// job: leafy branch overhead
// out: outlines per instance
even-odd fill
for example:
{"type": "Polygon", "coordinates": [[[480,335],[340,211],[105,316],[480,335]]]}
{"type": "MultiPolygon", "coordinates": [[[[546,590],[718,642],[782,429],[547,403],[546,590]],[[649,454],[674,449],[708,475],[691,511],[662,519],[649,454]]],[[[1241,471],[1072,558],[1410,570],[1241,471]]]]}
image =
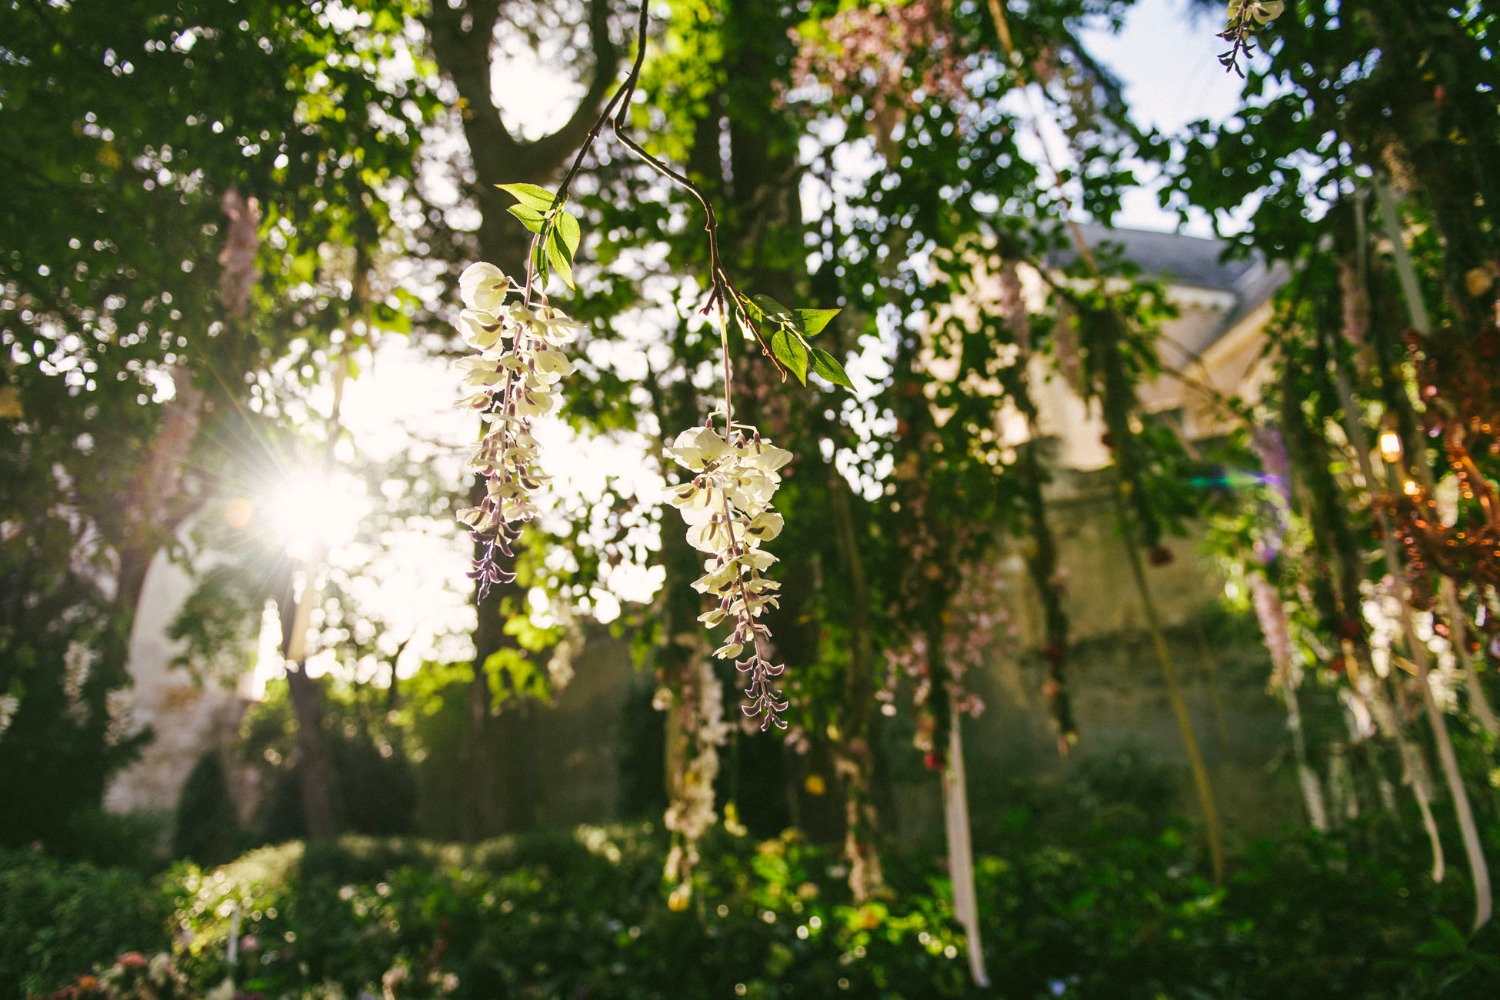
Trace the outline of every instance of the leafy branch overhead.
{"type": "Polygon", "coordinates": [[[535,237],[532,244],[530,265],[544,287],[550,273],[555,273],[570,289],[574,287],[572,261],[581,242],[581,227],[578,219],[564,208],[553,193],[537,185],[528,183],[496,184],[496,187],[516,197],[517,204],[508,209],[535,237]]]}
{"type": "Polygon", "coordinates": [[[621,87],[605,106],[556,193],[527,182],[495,185],[517,201],[507,210],[533,234],[526,276],[516,287],[494,264],[473,264],[460,279],[466,306],[460,324],[479,355],[465,360],[468,382],[480,389],[466,401],[490,427],[471,457],[470,468],[486,479],[485,500],[459,515],[483,550],[472,572],[482,594],[490,584],[515,578],[495,560],[508,555],[522,524],[536,516],[530,497],[546,479],[532,467],[538,448],[529,421],[551,409],[556,381],[572,367],[556,349],[555,332],[574,323],[545,303],[545,286],[551,273],[575,289],[573,261],[581,241],[581,224],[565,207],[570,185],[605,124],[638,160],[695,198],[705,212],[710,262],[710,290],[701,312],[717,319],[722,361],[722,401],[703,423],[680,434],[669,452],[696,475],[668,492],[667,501],[682,508],[689,543],[712,556],[694,589],[720,598],[718,608],[699,619],[709,625],[733,618],[734,634],[714,655],[732,659],[747,681],[745,714],[762,719],[762,728],[787,726],[779,715],[787,706],[775,684],[786,666],[772,662],[771,630],[759,618],[776,605],[778,584],[759,575],[777,559],[758,548],[780,531],[781,517],[770,509],[770,498],[780,480],[777,470],[793,458],[790,452],[773,447],[754,426],[735,421],[734,371],[728,338],[734,322],[782,372],[806,386],[809,369],[834,386],[855,387],[835,356],[808,343],[838,315],[839,309],[789,308],[768,296],[747,297],[728,276],[719,251],[717,218],[710,199],[686,176],[633,140],[623,129],[644,58],[648,5],[641,5],[636,58],[621,87]],[[521,301],[505,302],[512,290],[520,293],[521,301]]]}
{"type": "MultiPolygon", "coordinates": [[[[616,138],[637,160],[694,198],[704,211],[710,263],[710,292],[701,312],[707,314],[719,313],[721,332],[727,333],[729,307],[744,328],[784,375],[790,372],[805,386],[808,366],[832,384],[855,389],[840,363],[828,352],[813,349],[804,339],[821,331],[839,310],[819,309],[790,310],[764,295],[751,301],[728,276],[719,249],[719,225],[712,201],[688,176],[649,151],[626,132],[628,114],[641,80],[651,5],[642,2],[636,29],[636,56],[622,84],[606,104],[587,135],[556,194],[529,183],[497,184],[519,202],[508,210],[534,233],[530,269],[544,287],[550,268],[572,289],[572,260],[582,237],[577,219],[562,208],[584,160],[607,124],[616,138]],[[775,327],[769,343],[759,328],[767,320],[775,327]]],[[[732,377],[725,340],[726,422],[732,409],[729,400],[732,377]]]]}
{"type": "MultiPolygon", "coordinates": [[[[809,369],[828,383],[855,391],[856,387],[837,358],[825,350],[812,347],[807,339],[823,331],[841,310],[820,308],[788,308],[769,296],[760,294],[747,299],[731,286],[727,287],[746,336],[759,342],[766,353],[775,360],[784,380],[788,373],[806,386],[809,369]],[[762,331],[770,327],[769,342],[762,331]]],[[[563,207],[558,195],[535,184],[520,182],[494,185],[514,197],[517,203],[507,210],[534,234],[529,266],[543,287],[551,274],[556,274],[570,290],[576,288],[573,276],[573,261],[582,239],[579,219],[563,207]]]]}
{"type": "Polygon", "coordinates": [[[769,296],[757,295],[745,305],[749,319],[758,327],[771,326],[770,348],[773,356],[784,369],[794,375],[802,385],[806,385],[809,364],[813,372],[832,384],[855,390],[854,385],[838,360],[828,352],[811,346],[806,339],[820,333],[841,310],[837,309],[789,309],[769,296]]]}

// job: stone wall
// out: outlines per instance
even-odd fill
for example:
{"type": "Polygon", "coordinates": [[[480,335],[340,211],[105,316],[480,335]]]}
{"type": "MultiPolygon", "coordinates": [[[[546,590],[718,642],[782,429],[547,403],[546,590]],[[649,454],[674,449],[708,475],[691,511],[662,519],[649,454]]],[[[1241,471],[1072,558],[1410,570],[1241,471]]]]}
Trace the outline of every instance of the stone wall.
{"type": "MultiPolygon", "coordinates": [[[[1182,745],[1114,518],[1107,472],[1066,474],[1052,487],[1051,517],[1066,575],[1065,605],[1074,627],[1067,682],[1081,739],[1066,757],[1059,755],[1042,696],[1041,609],[1018,555],[1001,553],[1004,586],[995,601],[1009,611],[1016,633],[970,680],[988,708],[964,727],[975,825],[1000,821],[1018,794],[1087,794],[1087,783],[1167,780],[1176,788],[1166,807],[1191,815],[1194,805],[1182,745]]],[[[1147,571],[1231,837],[1264,832],[1282,822],[1300,820],[1300,806],[1286,753],[1285,713],[1266,689],[1268,665],[1251,623],[1228,624],[1217,608],[1219,582],[1191,539],[1172,541],[1173,563],[1147,571]]],[[[627,765],[643,771],[656,767],[651,730],[660,728],[661,716],[644,708],[653,682],[631,663],[629,643],[596,628],[556,706],[529,708],[522,757],[505,765],[529,768],[537,819],[546,824],[598,823],[640,814],[650,807],[639,789],[653,787],[654,774],[623,775],[627,765]]],[[[142,760],[119,776],[108,793],[112,810],[173,810],[186,775],[203,751],[232,736],[244,702],[231,690],[196,684],[186,672],[169,666],[175,651],[162,636],[188,581],[181,570],[162,561],[153,567],[132,650],[138,718],[158,731],[142,760]]],[[[924,770],[897,718],[887,740],[894,831],[909,841],[934,836],[940,828],[936,778],[924,770]]],[[[740,801],[741,810],[784,815],[787,803],[740,801]]]]}
{"type": "MultiPolygon", "coordinates": [[[[983,715],[964,722],[966,761],[977,833],[1017,804],[1059,795],[1136,798],[1192,817],[1197,810],[1182,739],[1115,518],[1108,472],[1062,474],[1051,491],[1049,513],[1065,577],[1064,605],[1073,627],[1065,680],[1080,738],[1065,756],[1060,752],[1042,693],[1046,667],[1039,653],[1043,632],[1041,604],[1018,555],[1002,555],[1003,593],[996,598],[1011,614],[1014,635],[983,669],[969,673],[969,682],[986,705],[983,715]],[[1150,783],[1168,783],[1163,802],[1150,783]]],[[[1281,703],[1267,691],[1270,664],[1253,621],[1230,619],[1220,604],[1221,580],[1193,537],[1171,540],[1172,563],[1147,569],[1147,581],[1162,618],[1168,644],[1230,840],[1245,839],[1302,819],[1281,703]]],[[[914,785],[896,797],[905,806],[898,830],[905,840],[941,835],[936,786],[908,768],[895,768],[898,779],[914,785]]]]}
{"type": "MultiPolygon", "coordinates": [[[[1030,801],[1050,795],[1099,794],[1141,799],[1189,816],[1196,811],[1183,745],[1114,518],[1108,472],[1067,474],[1054,485],[1051,516],[1067,578],[1065,604],[1074,628],[1067,682],[1081,739],[1068,755],[1060,756],[1042,695],[1041,608],[1018,555],[1001,554],[1004,587],[995,600],[1010,612],[1015,633],[970,680],[987,707],[979,718],[965,722],[966,756],[976,825],[1000,821],[1021,788],[1030,801]],[[1098,788],[1135,782],[1165,784],[1165,802],[1154,788],[1098,788]]],[[[1167,638],[1230,840],[1248,838],[1302,818],[1289,756],[1282,705],[1265,690],[1270,669],[1253,622],[1230,620],[1219,606],[1220,581],[1191,538],[1171,541],[1174,561],[1148,570],[1148,580],[1166,625],[1167,638]]],[[[642,690],[652,682],[632,669],[626,643],[605,638],[591,642],[569,688],[534,720],[540,815],[549,823],[598,822],[637,813],[639,804],[621,800],[621,743],[640,742],[642,727],[660,726],[660,717],[639,712],[642,690]],[[621,725],[632,693],[637,706],[627,727],[621,725]]],[[[890,725],[887,742],[893,831],[909,842],[941,835],[937,782],[909,744],[910,724],[900,717],[890,725]]],[[[742,801],[740,811],[785,810],[785,803],[742,801]]]]}
{"type": "MultiPolygon", "coordinates": [[[[114,776],[105,794],[105,808],[115,812],[173,813],[190,771],[206,751],[222,747],[232,740],[247,702],[242,692],[212,679],[196,678],[187,669],[173,665],[181,647],[168,638],[168,629],[192,589],[192,579],[186,569],[159,553],[148,570],[129,645],[128,666],[132,679],[132,714],[135,726],[152,728],[154,736],[137,760],[114,776]]],[[[243,783],[249,776],[235,772],[230,780],[243,783]]],[[[249,790],[246,786],[239,795],[248,809],[249,790]]]]}

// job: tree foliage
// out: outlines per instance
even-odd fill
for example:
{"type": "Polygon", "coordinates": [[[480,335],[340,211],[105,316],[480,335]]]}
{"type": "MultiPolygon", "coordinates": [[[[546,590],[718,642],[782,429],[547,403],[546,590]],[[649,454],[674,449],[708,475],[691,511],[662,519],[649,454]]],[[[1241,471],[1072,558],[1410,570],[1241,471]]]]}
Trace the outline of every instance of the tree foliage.
{"type": "MultiPolygon", "coordinates": [[[[1231,3],[1225,62],[1246,75],[1238,115],[1167,137],[1136,125],[1116,80],[1088,54],[1084,27],[1119,23],[1128,1],[671,0],[646,7],[504,0],[287,4],[247,1],[176,6],[10,3],[0,53],[0,150],[22,193],[0,209],[5,319],[5,599],[0,695],[22,696],[0,751],[34,763],[62,731],[92,768],[78,795],[92,797],[129,744],[110,752],[106,695],[123,682],[123,645],[146,563],[210,490],[193,471],[243,464],[233,434],[312,411],[301,391],[347,365],[347,348],[379,327],[432,320],[417,287],[392,287],[382,266],[403,248],[441,272],[457,257],[489,261],[458,274],[472,407],[487,415],[463,521],[481,532],[475,567],[479,605],[459,762],[483,779],[453,826],[468,838],[533,823],[526,697],[545,689],[526,617],[535,595],[581,608],[623,560],[660,562],[665,586],[628,620],[664,706],[676,903],[686,908],[696,841],[742,803],[715,797],[720,785],[784,795],[815,839],[842,843],[855,900],[879,897],[885,778],[910,740],[933,771],[948,771],[955,727],[980,708],[964,678],[994,655],[1004,623],[985,609],[986,567],[1015,552],[1042,608],[1045,640],[1033,656],[1062,752],[1081,739],[1067,691],[1073,607],[1061,582],[1041,384],[1062,381],[1101,419],[1122,535],[1170,687],[1176,686],[1144,567],[1172,559],[1167,538],[1207,515],[1266,636],[1273,684],[1298,727],[1297,692],[1353,706],[1348,734],[1293,733],[1311,817],[1345,791],[1317,773],[1346,739],[1409,782],[1440,873],[1447,810],[1456,819],[1483,924],[1488,912],[1484,851],[1468,794],[1483,785],[1498,728],[1488,704],[1496,657],[1497,289],[1495,17],[1480,5],[1231,3]],[[1165,287],[1077,227],[1116,219],[1124,195],[1162,166],[1168,206],[1209,214],[1236,246],[1288,267],[1256,392],[1211,399],[1229,432],[1221,455],[1185,440],[1142,390],[1167,377],[1156,336],[1174,309],[1165,287]],[[557,410],[574,433],[635,448],[689,515],[686,531],[649,498],[572,501],[559,531],[536,504],[543,462],[530,420],[557,410]],[[516,112],[544,96],[495,93],[493,54],[550,38],[573,82],[556,130],[530,137],[516,112]],[[432,172],[458,184],[456,200],[415,184],[417,141],[442,102],[452,109],[432,172]],[[733,724],[736,686],[764,718],[787,722],[786,750],[733,724]],[[93,649],[103,665],[74,691],[63,663],[93,649]],[[734,622],[717,664],[701,625],[734,622]],[[1229,467],[1255,467],[1258,480],[1236,488],[1229,467]],[[1435,752],[1446,793],[1426,776],[1435,752]],[[79,703],[93,728],[75,740],[79,703]]],[[[1213,791],[1181,700],[1174,696],[1218,869],[1213,791]]],[[[332,627],[358,619],[353,599],[334,594],[321,612],[332,627]]],[[[288,629],[296,620],[289,567],[275,587],[288,629]]]]}
{"type": "Polygon", "coordinates": [[[204,470],[221,470],[226,447],[245,462],[259,414],[278,413],[272,367],[313,361],[366,308],[396,315],[389,302],[356,301],[366,279],[340,264],[340,254],[370,260],[390,222],[389,200],[412,173],[419,130],[435,106],[403,36],[405,8],[394,4],[187,3],[164,10],[155,3],[48,3],[15,0],[0,10],[0,158],[11,181],[0,219],[0,295],[4,302],[4,525],[5,618],[0,635],[0,693],[19,704],[1,748],[8,800],[44,796],[32,810],[7,810],[7,842],[49,834],[77,803],[97,802],[106,772],[123,760],[124,697],[126,644],[149,562],[216,487],[204,470]],[[75,713],[61,712],[64,650],[92,661],[75,713]]]}

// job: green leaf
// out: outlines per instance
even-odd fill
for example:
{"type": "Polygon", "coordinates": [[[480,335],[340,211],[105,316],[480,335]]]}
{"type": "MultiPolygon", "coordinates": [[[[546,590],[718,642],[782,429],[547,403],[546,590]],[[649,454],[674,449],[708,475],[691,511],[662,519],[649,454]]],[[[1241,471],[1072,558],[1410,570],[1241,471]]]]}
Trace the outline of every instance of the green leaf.
{"type": "Polygon", "coordinates": [[[797,377],[799,383],[805,385],[808,360],[808,352],[797,333],[784,329],[779,329],[773,333],[771,340],[771,349],[776,358],[797,377]]]}
{"type": "Polygon", "coordinates": [[[556,273],[570,289],[575,288],[571,265],[570,254],[558,243],[558,234],[554,231],[548,238],[546,242],[546,256],[552,267],[556,273]]]}
{"type": "Polygon", "coordinates": [[[534,662],[517,649],[502,649],[486,659],[482,668],[490,680],[491,690],[495,691],[493,707],[498,708],[510,700],[522,701],[529,698],[548,701],[552,694],[546,672],[538,668],[534,662]]]}
{"type": "Polygon", "coordinates": [[[373,317],[376,324],[381,330],[402,335],[409,335],[412,327],[411,312],[405,309],[396,308],[386,303],[377,303],[373,310],[373,317]]]}
{"type": "Polygon", "coordinates": [[[534,233],[541,233],[545,222],[545,215],[541,212],[522,204],[509,207],[508,212],[518,218],[528,230],[534,233]]]}
{"type": "Polygon", "coordinates": [[[507,192],[517,199],[520,205],[545,213],[552,209],[556,201],[555,195],[551,192],[534,184],[524,183],[513,183],[511,184],[497,184],[496,187],[507,192]]]}
{"type": "Polygon", "coordinates": [[[544,287],[550,272],[547,261],[548,256],[543,246],[538,243],[532,246],[532,268],[544,287]]]}
{"type": "Polygon", "coordinates": [[[837,309],[797,309],[796,313],[800,321],[801,329],[805,336],[813,336],[822,331],[841,310],[837,309]]]}
{"type": "Polygon", "coordinates": [[[839,361],[826,351],[813,348],[812,355],[812,366],[813,372],[832,384],[846,387],[855,391],[855,387],[839,361]]]}
{"type": "Polygon", "coordinates": [[[556,231],[561,237],[566,248],[570,259],[575,255],[581,242],[581,228],[577,218],[565,210],[561,210],[556,217],[556,231]]]}
{"type": "Polygon", "coordinates": [[[755,295],[752,300],[762,312],[764,319],[786,328],[793,329],[800,329],[800,320],[792,311],[767,295],[755,295]]]}

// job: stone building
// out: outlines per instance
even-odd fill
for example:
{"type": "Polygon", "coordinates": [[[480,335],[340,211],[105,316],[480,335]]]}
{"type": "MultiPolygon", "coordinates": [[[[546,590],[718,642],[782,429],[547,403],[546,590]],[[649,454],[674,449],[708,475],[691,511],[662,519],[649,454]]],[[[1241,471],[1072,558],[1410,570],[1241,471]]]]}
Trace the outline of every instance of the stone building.
{"type": "MultiPolygon", "coordinates": [[[[1081,739],[1065,760],[1058,754],[1041,694],[1044,672],[1038,650],[1045,636],[1040,603],[1017,556],[1006,568],[1008,602],[1015,626],[1017,655],[1001,657],[975,681],[988,709],[971,724],[969,777],[976,790],[976,817],[984,815],[984,788],[1024,779],[1057,788],[1084,775],[1096,783],[1115,780],[1143,766],[1176,783],[1171,806],[1190,813],[1193,808],[1183,749],[1116,521],[1103,422],[1055,372],[1038,366],[1033,372],[1039,431],[1048,443],[1055,475],[1049,494],[1050,521],[1067,577],[1064,603],[1071,625],[1068,688],[1081,739]]],[[[1300,817],[1300,804],[1290,766],[1285,767],[1285,711],[1267,691],[1268,661],[1253,624],[1228,622],[1220,608],[1221,583],[1216,570],[1190,537],[1169,541],[1173,559],[1148,571],[1148,583],[1158,608],[1230,833],[1255,834],[1300,817]]],[[[1140,391],[1145,409],[1171,420],[1190,443],[1219,437],[1231,424],[1215,401],[1232,395],[1253,401],[1271,372],[1263,331],[1286,270],[1255,257],[1225,259],[1226,243],[1182,235],[1082,226],[1089,244],[1111,243],[1144,274],[1162,280],[1179,315],[1163,324],[1158,343],[1164,374],[1140,391]]]]}

